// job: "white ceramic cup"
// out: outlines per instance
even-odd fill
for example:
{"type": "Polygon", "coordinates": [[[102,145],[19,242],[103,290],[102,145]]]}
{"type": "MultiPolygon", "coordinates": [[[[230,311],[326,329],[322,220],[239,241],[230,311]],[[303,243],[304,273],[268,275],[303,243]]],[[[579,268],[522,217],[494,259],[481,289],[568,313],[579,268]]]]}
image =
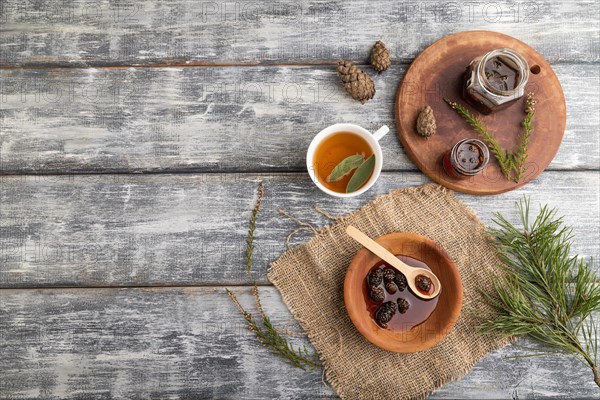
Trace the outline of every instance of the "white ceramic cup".
{"type": "Polygon", "coordinates": [[[382,150],[378,141],[389,132],[388,126],[384,125],[373,134],[365,129],[357,125],[348,123],[339,123],[327,127],[318,133],[313,139],[307,151],[306,159],[307,169],[310,176],[315,185],[324,192],[332,196],[344,198],[353,197],[357,196],[365,192],[375,183],[379,176],[382,169],[383,161],[382,150]],[[320,181],[313,166],[313,160],[316,149],[324,139],[340,132],[350,132],[356,134],[366,140],[372,150],[375,157],[375,166],[372,174],[368,181],[358,190],[350,193],[341,193],[333,191],[325,187],[320,181]]]}

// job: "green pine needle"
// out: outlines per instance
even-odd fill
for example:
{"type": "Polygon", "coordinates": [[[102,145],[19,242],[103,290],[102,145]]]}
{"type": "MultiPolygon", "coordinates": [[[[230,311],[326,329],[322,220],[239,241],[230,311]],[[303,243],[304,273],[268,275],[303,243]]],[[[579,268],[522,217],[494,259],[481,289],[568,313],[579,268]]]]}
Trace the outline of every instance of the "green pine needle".
{"type": "Polygon", "coordinates": [[[482,326],[484,332],[510,337],[526,334],[553,349],[569,353],[591,368],[596,383],[600,388],[600,377],[598,369],[598,323],[592,313],[600,310],[600,285],[592,268],[583,260],[570,254],[571,242],[573,237],[571,228],[564,226],[562,217],[556,217],[556,210],[543,206],[534,221],[530,222],[529,212],[530,208],[529,200],[525,199],[517,204],[523,229],[514,226],[499,214],[495,214],[494,222],[498,227],[490,230],[499,245],[500,257],[505,265],[504,274],[496,279],[494,294],[482,293],[487,302],[499,313],[498,318],[484,322],[482,326]]]}

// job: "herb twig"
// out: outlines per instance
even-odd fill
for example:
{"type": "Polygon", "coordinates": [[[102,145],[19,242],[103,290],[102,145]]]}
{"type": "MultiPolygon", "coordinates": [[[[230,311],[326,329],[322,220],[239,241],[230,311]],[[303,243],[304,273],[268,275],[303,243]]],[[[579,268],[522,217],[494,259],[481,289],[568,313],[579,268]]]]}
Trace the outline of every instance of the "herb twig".
{"type": "Polygon", "coordinates": [[[247,273],[250,274],[251,270],[252,261],[254,246],[254,233],[256,228],[256,224],[257,218],[261,208],[263,195],[264,195],[264,185],[261,181],[258,186],[257,193],[257,200],[253,209],[251,213],[249,224],[248,234],[246,242],[247,273]]]}
{"type": "MultiPolygon", "coordinates": [[[[260,317],[258,321],[247,311],[242,306],[233,292],[228,289],[225,289],[227,293],[239,310],[246,321],[248,325],[249,330],[255,334],[260,343],[269,348],[273,353],[282,357],[286,362],[295,367],[303,369],[316,369],[320,367],[320,362],[316,354],[311,354],[305,346],[294,348],[283,335],[282,336],[266,314],[262,306],[256,281],[255,280],[252,291],[260,317]]],[[[262,181],[257,188],[257,200],[251,214],[250,223],[246,245],[247,272],[250,273],[253,261],[252,257],[253,249],[254,234],[256,227],[256,221],[261,208],[264,191],[264,186],[262,181]]]]}
{"type": "Polygon", "coordinates": [[[448,99],[444,99],[459,115],[463,117],[466,121],[474,130],[478,132],[488,146],[490,150],[497,160],[500,166],[502,174],[509,179],[512,167],[512,163],[509,156],[495,139],[493,135],[477,117],[461,104],[454,102],[448,99]]]}
{"type": "Polygon", "coordinates": [[[505,178],[518,183],[522,178],[525,171],[525,162],[527,158],[527,152],[531,135],[533,132],[532,120],[535,113],[535,100],[532,93],[529,93],[525,102],[525,106],[524,110],[526,115],[521,124],[524,130],[518,137],[519,142],[518,147],[514,153],[512,153],[504,149],[485,125],[466,107],[447,98],[443,99],[481,136],[498,162],[502,173],[505,178]]]}
{"type": "Polygon", "coordinates": [[[526,115],[521,123],[523,130],[519,137],[519,145],[513,156],[515,177],[515,182],[519,182],[522,178],[525,171],[525,162],[527,158],[527,151],[531,135],[533,132],[532,120],[535,113],[535,107],[536,101],[533,96],[533,93],[529,93],[525,102],[525,110],[526,115]]]}
{"type": "Polygon", "coordinates": [[[572,229],[564,226],[562,218],[556,216],[556,210],[543,206],[534,221],[530,224],[529,213],[530,207],[528,199],[517,204],[523,229],[515,227],[499,214],[495,214],[494,221],[498,228],[491,229],[499,244],[500,256],[505,265],[505,274],[496,281],[493,294],[482,292],[486,300],[498,313],[498,317],[483,323],[483,331],[509,337],[526,334],[535,340],[557,350],[561,350],[573,355],[592,370],[595,382],[600,388],[600,375],[598,369],[598,323],[593,314],[600,309],[600,286],[593,270],[584,260],[570,255],[572,229]]]}
{"type": "Polygon", "coordinates": [[[227,289],[226,290],[229,296],[238,308],[248,324],[249,329],[254,332],[258,340],[275,354],[283,358],[290,365],[303,369],[319,369],[320,363],[316,355],[310,354],[305,346],[294,348],[285,337],[284,338],[273,325],[261,306],[258,292],[258,288],[254,282],[253,293],[261,315],[262,325],[247,311],[242,307],[234,293],[227,289]]]}

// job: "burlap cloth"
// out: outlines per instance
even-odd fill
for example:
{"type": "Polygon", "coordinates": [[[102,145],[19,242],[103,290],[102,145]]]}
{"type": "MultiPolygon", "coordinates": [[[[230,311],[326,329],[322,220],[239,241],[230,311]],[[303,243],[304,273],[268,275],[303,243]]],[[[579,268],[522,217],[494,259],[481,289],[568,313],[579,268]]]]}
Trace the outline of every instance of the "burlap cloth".
{"type": "Polygon", "coordinates": [[[462,377],[487,353],[503,346],[508,341],[481,334],[477,328],[481,318],[493,317],[493,312],[483,301],[477,289],[489,290],[491,286],[489,271],[497,270],[499,263],[494,246],[477,216],[466,206],[457,200],[451,192],[438,185],[429,184],[418,188],[400,189],[376,198],[359,210],[341,218],[335,223],[318,231],[309,242],[290,249],[271,265],[268,278],[277,287],[294,317],[299,321],[319,355],[325,369],[326,378],[341,398],[348,399],[380,399],[423,398],[436,389],[448,382],[462,377]],[[426,351],[410,354],[397,354],[380,349],[363,338],[353,325],[346,312],[343,296],[343,285],[347,267],[360,246],[344,233],[348,224],[354,225],[370,236],[375,237],[398,231],[411,231],[427,236],[443,246],[459,267],[464,288],[464,297],[461,315],[454,329],[441,343],[426,351]]]}

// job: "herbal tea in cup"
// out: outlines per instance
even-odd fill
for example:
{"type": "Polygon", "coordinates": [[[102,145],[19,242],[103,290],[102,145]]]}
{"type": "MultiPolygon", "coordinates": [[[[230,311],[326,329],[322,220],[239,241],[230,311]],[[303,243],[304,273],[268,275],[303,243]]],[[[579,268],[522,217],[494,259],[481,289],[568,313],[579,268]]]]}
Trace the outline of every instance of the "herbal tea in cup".
{"type": "Polygon", "coordinates": [[[373,134],[357,125],[349,124],[335,124],[321,131],[312,141],[307,153],[307,168],[314,183],[323,191],[336,197],[353,197],[366,191],[374,184],[380,173],[382,166],[382,152],[378,140],[390,130],[386,125],[373,134]]]}
{"type": "MultiPolygon", "coordinates": [[[[313,161],[313,167],[318,179],[326,188],[339,193],[346,193],[349,181],[355,174],[359,166],[373,155],[373,151],[367,141],[358,135],[351,132],[343,132],[336,132],[323,140],[316,149],[313,161]],[[332,173],[337,168],[338,174],[332,173]]],[[[369,179],[373,172],[371,167],[371,171],[367,171],[368,175],[363,180],[363,185],[369,179]]]]}

